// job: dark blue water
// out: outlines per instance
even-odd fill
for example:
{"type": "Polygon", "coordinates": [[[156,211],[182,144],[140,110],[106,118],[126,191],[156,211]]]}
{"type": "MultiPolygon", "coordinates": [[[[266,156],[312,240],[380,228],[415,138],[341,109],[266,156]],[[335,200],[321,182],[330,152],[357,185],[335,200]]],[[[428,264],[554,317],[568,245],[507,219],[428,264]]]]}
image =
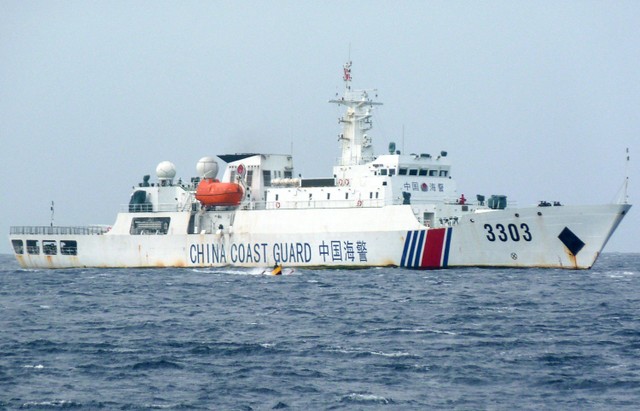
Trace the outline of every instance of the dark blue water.
{"type": "Polygon", "coordinates": [[[640,399],[640,254],[604,254],[592,271],[464,269],[413,271],[399,269],[296,271],[291,275],[275,277],[238,269],[48,270],[19,270],[12,256],[0,256],[0,409],[222,409],[226,410],[315,409],[637,409],[640,399]]]}

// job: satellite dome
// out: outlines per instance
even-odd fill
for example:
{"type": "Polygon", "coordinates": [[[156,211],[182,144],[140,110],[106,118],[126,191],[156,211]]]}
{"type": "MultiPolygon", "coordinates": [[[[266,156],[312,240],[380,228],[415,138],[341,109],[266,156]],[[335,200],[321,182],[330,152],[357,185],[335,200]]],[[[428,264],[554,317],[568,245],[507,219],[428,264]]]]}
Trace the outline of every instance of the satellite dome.
{"type": "Polygon", "coordinates": [[[200,159],[196,165],[196,169],[199,175],[203,178],[209,178],[213,179],[217,177],[218,171],[218,165],[214,158],[208,156],[200,159]]]}
{"type": "Polygon", "coordinates": [[[160,162],[156,168],[156,174],[159,180],[171,180],[175,177],[176,173],[176,167],[172,162],[168,161],[160,162]]]}

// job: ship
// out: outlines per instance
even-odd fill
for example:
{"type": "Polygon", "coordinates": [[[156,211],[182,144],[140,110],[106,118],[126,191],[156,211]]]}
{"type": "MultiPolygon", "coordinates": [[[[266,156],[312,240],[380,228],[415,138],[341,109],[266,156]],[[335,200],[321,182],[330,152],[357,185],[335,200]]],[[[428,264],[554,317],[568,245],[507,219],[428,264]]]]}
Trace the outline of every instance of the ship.
{"type": "Polygon", "coordinates": [[[441,269],[453,267],[486,267],[590,269],[631,206],[626,196],[616,203],[597,205],[569,205],[545,201],[525,207],[514,206],[505,195],[478,195],[470,199],[458,192],[447,151],[404,154],[392,141],[384,154],[375,154],[371,134],[374,112],[380,104],[375,89],[352,89],[351,61],[342,66],[343,94],[328,101],[343,108],[338,137],[340,156],[327,178],[304,178],[295,175],[292,154],[241,153],[202,157],[196,164],[197,177],[176,181],[176,166],[169,161],[161,161],[156,168],[156,182],[148,174],[135,186],[128,203],[120,209],[113,225],[72,227],[54,226],[11,226],[9,237],[17,261],[22,268],[226,267],[270,267],[335,268],[397,267],[409,269],[441,269]],[[226,165],[219,179],[220,160],[226,165]]]}

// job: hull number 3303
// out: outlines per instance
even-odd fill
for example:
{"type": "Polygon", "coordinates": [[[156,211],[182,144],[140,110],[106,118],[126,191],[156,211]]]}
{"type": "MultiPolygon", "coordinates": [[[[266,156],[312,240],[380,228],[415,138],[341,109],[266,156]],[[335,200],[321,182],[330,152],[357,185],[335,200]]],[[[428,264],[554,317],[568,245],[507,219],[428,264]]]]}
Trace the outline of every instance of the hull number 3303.
{"type": "Polygon", "coordinates": [[[490,224],[485,224],[484,227],[486,231],[486,237],[489,241],[493,242],[497,240],[504,242],[508,241],[509,239],[516,242],[521,240],[521,239],[528,242],[532,240],[532,236],[528,225],[525,223],[520,224],[519,226],[515,224],[508,224],[505,228],[505,225],[499,223],[494,225],[490,224]]]}

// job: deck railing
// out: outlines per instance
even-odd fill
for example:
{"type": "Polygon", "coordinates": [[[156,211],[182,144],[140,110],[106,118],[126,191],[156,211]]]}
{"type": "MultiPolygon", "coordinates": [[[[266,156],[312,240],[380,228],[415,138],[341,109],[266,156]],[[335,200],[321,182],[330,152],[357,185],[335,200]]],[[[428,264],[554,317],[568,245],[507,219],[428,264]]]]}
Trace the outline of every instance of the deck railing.
{"type": "Polygon", "coordinates": [[[70,227],[56,226],[10,226],[10,235],[102,235],[109,231],[110,227],[106,226],[74,226],[70,227]]]}

